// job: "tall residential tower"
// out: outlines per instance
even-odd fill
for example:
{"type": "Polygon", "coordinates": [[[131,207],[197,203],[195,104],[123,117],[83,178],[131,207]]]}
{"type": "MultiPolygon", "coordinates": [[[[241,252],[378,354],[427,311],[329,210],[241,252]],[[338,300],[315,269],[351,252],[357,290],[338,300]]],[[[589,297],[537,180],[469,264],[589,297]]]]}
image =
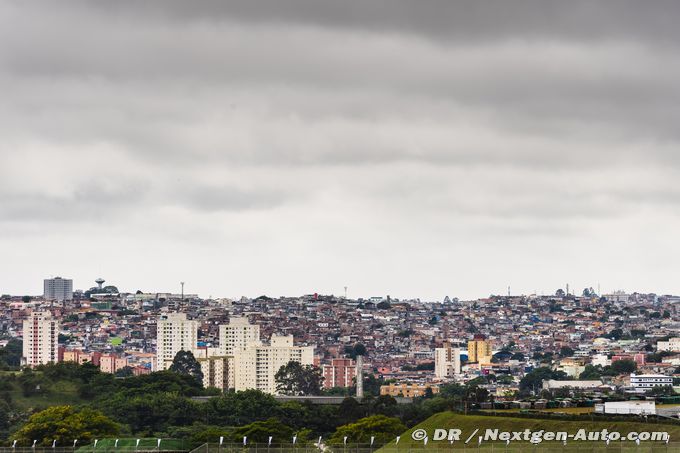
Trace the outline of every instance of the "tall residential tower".
{"type": "Polygon", "coordinates": [[[170,367],[175,356],[180,351],[188,351],[194,353],[197,347],[198,326],[198,322],[194,320],[188,320],[186,314],[182,313],[171,313],[160,316],[157,322],[157,351],[156,362],[158,371],[166,370],[170,367]]]}
{"type": "Polygon", "coordinates": [[[23,352],[22,363],[27,366],[32,367],[43,364],[58,362],[58,341],[59,325],[49,312],[33,312],[29,318],[23,321],[23,352]]]}

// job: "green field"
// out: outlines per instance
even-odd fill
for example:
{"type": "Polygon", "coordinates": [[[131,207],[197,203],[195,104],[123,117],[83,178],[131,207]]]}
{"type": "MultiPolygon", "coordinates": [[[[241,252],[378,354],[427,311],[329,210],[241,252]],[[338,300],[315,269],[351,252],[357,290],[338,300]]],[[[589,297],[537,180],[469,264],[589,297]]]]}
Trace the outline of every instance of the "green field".
{"type": "Polygon", "coordinates": [[[474,450],[480,453],[499,452],[515,453],[542,452],[562,452],[566,453],[579,451],[585,453],[610,452],[652,453],[661,452],[680,452],[680,424],[662,424],[650,422],[592,421],[590,416],[584,415],[582,421],[572,421],[504,416],[465,415],[448,412],[443,412],[433,416],[402,434],[398,445],[393,441],[380,449],[380,453],[393,453],[399,451],[419,450],[430,451],[474,450]],[[502,441],[478,443],[478,436],[484,433],[487,429],[514,432],[525,430],[563,432],[574,434],[580,429],[592,432],[606,429],[610,432],[615,431],[625,435],[631,432],[667,432],[670,436],[670,443],[660,442],[642,442],[639,446],[633,441],[612,441],[608,447],[604,441],[583,442],[568,440],[566,446],[561,442],[546,442],[536,445],[521,440],[511,441],[509,445],[502,441]],[[461,440],[452,444],[447,440],[433,441],[434,430],[438,428],[445,429],[457,428],[462,431],[461,440]],[[412,440],[411,434],[418,429],[425,429],[429,438],[427,446],[421,441],[412,440]],[[478,429],[471,442],[466,445],[464,441],[478,429]]]}
{"type": "MultiPolygon", "coordinates": [[[[531,412],[540,413],[551,413],[558,414],[556,413],[573,414],[588,414],[594,411],[594,407],[570,407],[568,408],[555,408],[535,410],[531,410],[531,412]]],[[[521,413],[526,410],[516,408],[514,409],[487,409],[481,410],[481,412],[502,414],[507,413],[521,413]]]]}

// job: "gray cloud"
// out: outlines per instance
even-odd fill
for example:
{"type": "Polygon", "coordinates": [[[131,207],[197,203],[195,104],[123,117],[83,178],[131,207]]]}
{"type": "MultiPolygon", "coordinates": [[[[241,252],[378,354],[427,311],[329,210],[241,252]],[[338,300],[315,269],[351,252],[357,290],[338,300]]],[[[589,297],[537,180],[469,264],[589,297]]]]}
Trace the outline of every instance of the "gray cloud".
{"type": "Polygon", "coordinates": [[[321,1],[223,2],[73,2],[4,2],[0,7],[0,134],[0,246],[9,258],[0,273],[13,276],[3,292],[34,292],[44,275],[72,273],[77,281],[96,277],[76,258],[97,249],[107,254],[95,271],[132,288],[169,285],[177,279],[194,280],[195,291],[217,295],[338,292],[346,283],[360,295],[381,294],[433,298],[445,295],[480,296],[506,287],[510,279],[516,289],[555,288],[569,279],[590,287],[597,278],[607,287],[671,292],[676,263],[679,192],[674,186],[680,164],[677,123],[680,64],[677,2],[417,1],[370,0],[354,4],[321,1]],[[597,262],[584,264],[583,249],[597,262]],[[654,277],[635,277],[654,268],[654,277]]]}
{"type": "Polygon", "coordinates": [[[70,2],[73,8],[58,6],[46,1],[38,7],[54,14],[85,14],[104,15],[114,20],[137,20],[144,23],[170,21],[174,24],[190,22],[215,23],[230,21],[269,25],[328,27],[346,31],[362,31],[420,35],[439,39],[448,38],[466,41],[484,41],[492,39],[510,39],[518,37],[539,39],[548,37],[589,40],[633,37],[637,39],[676,40],[679,34],[674,20],[680,12],[677,2],[670,0],[658,0],[649,5],[632,0],[596,2],[577,0],[567,3],[556,0],[515,0],[511,2],[499,0],[466,0],[460,1],[430,0],[416,4],[403,0],[376,0],[339,4],[330,0],[267,0],[259,2],[208,0],[202,2],[200,7],[179,0],[169,1],[148,1],[141,4],[132,0],[102,3],[93,3],[82,0],[70,2]]]}

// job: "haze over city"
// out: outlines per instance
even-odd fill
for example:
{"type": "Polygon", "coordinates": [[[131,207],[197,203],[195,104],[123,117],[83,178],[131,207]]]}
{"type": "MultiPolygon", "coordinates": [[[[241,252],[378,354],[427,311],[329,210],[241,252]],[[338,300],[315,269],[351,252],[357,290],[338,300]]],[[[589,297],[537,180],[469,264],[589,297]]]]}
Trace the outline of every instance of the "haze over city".
{"type": "Polygon", "coordinates": [[[75,288],[87,289],[101,275],[124,291],[179,291],[179,281],[186,281],[186,292],[217,297],[341,294],[347,285],[350,297],[383,296],[440,300],[447,296],[472,299],[493,294],[552,293],[569,283],[575,292],[600,284],[603,293],[618,290],[679,294],[678,132],[677,128],[680,67],[676,2],[610,2],[476,1],[457,8],[455,2],[365,1],[349,12],[339,2],[278,1],[272,2],[1,2],[0,7],[0,249],[0,292],[11,294],[42,294],[42,279],[59,275],[73,279],[75,288]]]}

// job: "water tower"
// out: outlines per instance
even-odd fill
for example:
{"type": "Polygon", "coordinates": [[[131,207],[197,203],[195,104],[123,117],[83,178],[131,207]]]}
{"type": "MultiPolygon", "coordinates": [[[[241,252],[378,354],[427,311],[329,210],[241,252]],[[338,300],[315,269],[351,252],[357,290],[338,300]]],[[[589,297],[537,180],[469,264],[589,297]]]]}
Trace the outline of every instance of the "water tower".
{"type": "Polygon", "coordinates": [[[105,283],[105,279],[101,278],[99,278],[94,281],[97,283],[99,291],[103,289],[103,284],[105,283]]]}

